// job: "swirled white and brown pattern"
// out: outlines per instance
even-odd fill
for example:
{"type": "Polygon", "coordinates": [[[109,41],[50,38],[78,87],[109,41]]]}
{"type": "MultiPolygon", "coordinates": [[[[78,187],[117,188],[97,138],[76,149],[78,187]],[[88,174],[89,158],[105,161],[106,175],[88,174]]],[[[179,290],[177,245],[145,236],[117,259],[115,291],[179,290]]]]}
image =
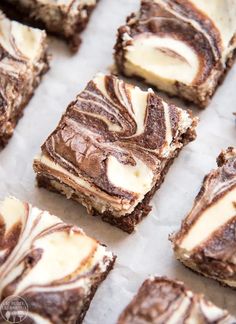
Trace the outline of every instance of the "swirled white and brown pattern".
{"type": "Polygon", "coordinates": [[[123,312],[118,320],[118,324],[135,324],[139,323],[145,324],[149,323],[164,324],[178,324],[197,323],[220,324],[233,324],[236,322],[236,318],[231,315],[225,310],[218,307],[206,299],[203,295],[194,293],[185,287],[185,285],[181,282],[171,280],[165,277],[159,277],[153,276],[145,281],[132,301],[123,312]]]}
{"type": "Polygon", "coordinates": [[[87,309],[98,284],[103,280],[114,262],[114,256],[95,240],[85,235],[83,231],[77,227],[63,223],[59,218],[37,208],[13,198],[7,198],[0,206],[0,301],[12,295],[23,297],[28,305],[27,317],[24,323],[67,323],[80,323],[87,309]]]}
{"type": "Polygon", "coordinates": [[[73,50],[76,51],[80,44],[80,33],[86,26],[89,20],[90,15],[97,4],[98,0],[2,0],[3,4],[0,4],[6,10],[15,12],[18,17],[40,27],[44,27],[49,32],[67,39],[73,50]]]}
{"type": "Polygon", "coordinates": [[[25,105],[32,95],[35,88],[38,84],[40,80],[40,76],[48,69],[48,65],[46,49],[46,35],[44,31],[28,27],[14,21],[9,21],[0,11],[0,147],[1,145],[1,137],[9,137],[12,133],[15,125],[25,105]]]}
{"type": "Polygon", "coordinates": [[[222,152],[218,159],[218,168],[205,177],[202,187],[196,199],[193,207],[187,218],[183,221],[181,229],[172,238],[173,245],[176,255],[183,263],[204,275],[211,277],[229,286],[236,287],[236,150],[232,148],[228,148],[227,150],[222,152]]]}
{"type": "Polygon", "coordinates": [[[113,76],[106,76],[99,74],[89,83],[84,91],[69,106],[62,118],[56,130],[51,134],[42,147],[42,154],[40,158],[35,160],[35,170],[38,174],[43,173],[53,177],[85,197],[90,202],[80,201],[89,208],[95,208],[101,213],[107,210],[112,212],[117,217],[131,213],[137,205],[156,184],[167,162],[175,156],[182,146],[194,138],[195,134],[196,119],[191,117],[189,113],[165,102],[152,91],[145,91],[124,82],[113,76]]]}
{"type": "Polygon", "coordinates": [[[230,63],[236,46],[236,3],[232,0],[221,1],[187,0],[143,0],[139,14],[129,16],[127,24],[119,29],[116,47],[116,59],[119,69],[128,76],[138,76],[150,83],[165,91],[182,96],[201,105],[205,106],[207,97],[211,96],[221,76],[226,69],[226,65],[230,63]]]}

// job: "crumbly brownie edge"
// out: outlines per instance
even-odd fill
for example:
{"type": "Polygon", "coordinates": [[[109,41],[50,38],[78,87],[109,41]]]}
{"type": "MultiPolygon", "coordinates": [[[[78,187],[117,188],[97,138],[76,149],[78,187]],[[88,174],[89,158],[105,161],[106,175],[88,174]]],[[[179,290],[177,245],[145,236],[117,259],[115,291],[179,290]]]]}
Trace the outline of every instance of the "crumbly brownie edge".
{"type": "Polygon", "coordinates": [[[113,269],[115,261],[116,261],[116,256],[113,256],[113,257],[110,261],[105,271],[100,274],[93,284],[91,288],[90,294],[87,297],[83,307],[77,319],[76,324],[81,324],[89,308],[91,302],[97,290],[100,285],[106,278],[111,270],[113,269]]]}

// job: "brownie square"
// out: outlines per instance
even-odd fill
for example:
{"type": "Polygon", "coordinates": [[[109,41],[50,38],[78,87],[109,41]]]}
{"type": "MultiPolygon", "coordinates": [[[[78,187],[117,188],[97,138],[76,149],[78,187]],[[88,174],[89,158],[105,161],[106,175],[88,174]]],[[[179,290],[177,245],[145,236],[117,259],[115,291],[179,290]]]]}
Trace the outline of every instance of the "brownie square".
{"type": "Polygon", "coordinates": [[[202,185],[191,210],[183,221],[180,229],[170,238],[172,242],[174,251],[177,259],[181,261],[184,265],[205,276],[216,280],[224,285],[236,288],[236,266],[235,262],[236,244],[236,169],[236,149],[230,147],[222,152],[217,159],[218,167],[205,176],[202,185]]]}
{"type": "Polygon", "coordinates": [[[42,76],[48,69],[48,61],[46,35],[44,31],[26,26],[6,18],[0,10],[0,48],[1,52],[0,59],[0,148],[4,147],[13,133],[15,127],[19,119],[22,115],[23,110],[33,94],[40,81],[42,76]]]}
{"type": "Polygon", "coordinates": [[[151,198],[161,184],[170,165],[183,146],[195,138],[195,128],[198,120],[192,117],[190,113],[164,101],[151,90],[144,91],[113,76],[98,74],[87,86],[83,92],[70,104],[54,132],[48,138],[42,146],[41,155],[34,160],[34,167],[39,185],[51,190],[59,192],[83,204],[87,209],[88,213],[101,216],[103,220],[115,225],[130,234],[138,222],[151,211],[149,203],[151,198]]]}
{"type": "Polygon", "coordinates": [[[64,223],[61,219],[26,203],[11,197],[4,200],[0,205],[0,250],[1,254],[0,265],[0,273],[1,285],[0,289],[1,313],[1,318],[7,319],[7,322],[17,322],[20,316],[23,324],[40,323],[81,323],[97,288],[107,275],[113,266],[115,259],[114,255],[94,239],[89,237],[78,227],[64,223]],[[14,301],[19,307],[14,314],[14,301]]]}
{"type": "Polygon", "coordinates": [[[64,1],[46,0],[2,0],[2,7],[9,15],[35,26],[44,28],[49,32],[65,39],[68,43],[72,51],[77,51],[81,42],[80,34],[85,28],[89,20],[90,16],[98,1],[99,0],[70,0],[64,1]]]}
{"type": "Polygon", "coordinates": [[[236,318],[231,315],[225,310],[218,307],[209,301],[201,294],[197,294],[185,287],[184,283],[163,277],[152,276],[143,283],[137,294],[131,302],[122,313],[119,318],[118,324],[146,324],[150,323],[165,324],[205,323],[212,324],[233,324],[236,322],[236,318]]]}
{"type": "Polygon", "coordinates": [[[195,0],[189,1],[163,0],[142,0],[139,12],[128,17],[126,25],[119,28],[115,50],[115,60],[119,72],[127,76],[139,78],[161,90],[195,103],[201,108],[205,108],[223,78],[226,72],[232,65],[235,59],[236,53],[236,3],[231,1],[203,1],[195,0]]]}

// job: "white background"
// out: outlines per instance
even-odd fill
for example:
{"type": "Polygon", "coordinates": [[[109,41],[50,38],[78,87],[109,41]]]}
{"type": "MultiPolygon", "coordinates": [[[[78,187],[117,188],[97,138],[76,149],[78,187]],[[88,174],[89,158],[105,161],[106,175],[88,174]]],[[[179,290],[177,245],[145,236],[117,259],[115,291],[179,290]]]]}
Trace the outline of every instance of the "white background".
{"type": "Polygon", "coordinates": [[[32,164],[33,158],[39,151],[40,146],[57,124],[61,115],[70,101],[83,89],[88,81],[99,71],[106,72],[113,63],[112,55],[117,27],[124,23],[126,16],[138,8],[139,0],[101,0],[91,19],[87,29],[83,34],[83,42],[79,52],[72,56],[63,42],[50,38],[50,51],[53,56],[50,70],[44,77],[42,82],[25,111],[25,115],[18,124],[13,137],[6,148],[0,154],[0,198],[3,199],[8,194],[27,201],[60,217],[64,220],[78,225],[84,229],[87,234],[95,237],[107,245],[118,257],[115,268],[97,292],[85,319],[85,324],[110,324],[115,323],[120,312],[130,300],[144,279],[151,274],[165,275],[182,280],[194,291],[205,293],[207,297],[220,306],[227,309],[236,315],[236,292],[228,288],[224,288],[213,281],[202,277],[185,268],[174,259],[168,235],[179,228],[181,220],[191,208],[193,200],[199,189],[204,175],[210,170],[216,166],[215,160],[221,149],[235,145],[236,129],[232,113],[236,110],[236,65],[229,73],[224,83],[218,90],[212,102],[206,110],[201,112],[194,110],[199,116],[201,120],[198,129],[198,139],[184,149],[169,171],[164,183],[153,199],[153,210],[147,218],[141,222],[134,234],[128,235],[96,218],[87,215],[83,207],[58,195],[36,187],[32,164]]]}

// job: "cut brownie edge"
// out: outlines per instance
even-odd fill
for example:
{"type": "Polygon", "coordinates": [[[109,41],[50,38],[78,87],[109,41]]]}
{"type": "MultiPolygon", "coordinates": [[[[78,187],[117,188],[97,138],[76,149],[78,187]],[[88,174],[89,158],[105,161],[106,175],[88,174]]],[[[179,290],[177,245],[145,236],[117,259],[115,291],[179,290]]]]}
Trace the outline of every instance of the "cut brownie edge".
{"type": "MultiPolygon", "coordinates": [[[[101,213],[92,207],[88,209],[88,203],[86,203],[80,193],[77,195],[73,188],[67,186],[63,183],[61,183],[54,177],[52,175],[41,172],[39,172],[40,166],[37,160],[34,161],[34,167],[37,173],[36,179],[37,181],[37,185],[44,188],[56,193],[62,194],[68,196],[68,192],[70,193],[68,197],[78,202],[79,202],[87,208],[87,212],[91,215],[101,217],[102,220],[110,224],[119,228],[125,232],[131,234],[135,229],[137,224],[141,222],[143,218],[144,218],[149,214],[152,209],[150,202],[152,198],[163,182],[168,171],[175,159],[181,151],[182,147],[175,152],[175,156],[168,161],[162,172],[159,180],[152,189],[152,190],[147,193],[142,201],[136,206],[134,210],[131,214],[119,217],[114,217],[111,212],[107,212],[101,213]]],[[[192,129],[189,129],[187,133],[182,136],[183,145],[187,145],[189,142],[193,141],[196,137],[195,126],[197,125],[194,124],[192,129]]]]}
{"type": "Polygon", "coordinates": [[[85,317],[90,305],[97,290],[100,285],[106,278],[110,272],[113,268],[116,260],[116,256],[113,256],[113,259],[108,261],[106,270],[96,279],[92,287],[89,295],[88,295],[80,314],[80,315],[77,319],[76,324],[81,324],[83,321],[84,317],[85,317]]]}

